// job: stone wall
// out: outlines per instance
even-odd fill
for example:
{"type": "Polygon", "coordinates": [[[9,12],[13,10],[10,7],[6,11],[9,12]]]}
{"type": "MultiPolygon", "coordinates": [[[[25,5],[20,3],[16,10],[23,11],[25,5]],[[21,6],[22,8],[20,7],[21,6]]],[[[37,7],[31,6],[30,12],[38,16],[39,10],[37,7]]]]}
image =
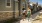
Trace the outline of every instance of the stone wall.
{"type": "Polygon", "coordinates": [[[4,20],[11,19],[13,16],[13,12],[0,12],[0,20],[4,20]]]}

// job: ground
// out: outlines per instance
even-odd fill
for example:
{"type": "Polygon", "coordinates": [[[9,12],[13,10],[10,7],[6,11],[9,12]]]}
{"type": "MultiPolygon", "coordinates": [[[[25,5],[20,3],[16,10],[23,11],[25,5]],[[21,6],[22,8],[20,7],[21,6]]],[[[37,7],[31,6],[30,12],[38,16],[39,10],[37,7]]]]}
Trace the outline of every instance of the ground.
{"type": "MultiPolygon", "coordinates": [[[[23,22],[25,22],[29,23],[28,22],[31,23],[29,22],[34,23],[42,23],[42,12],[41,14],[42,10],[40,10],[40,11],[36,13],[31,16],[31,19],[29,19],[30,21],[27,22],[27,21],[27,19],[24,21],[22,21],[23,22]]],[[[21,21],[22,19],[20,20],[15,20],[13,19],[4,23],[21,23],[21,21]]],[[[0,18],[2,18],[5,13],[3,13],[2,17],[0,18]]],[[[6,15],[8,14],[12,14],[8,12],[6,15]]],[[[11,18],[13,16],[11,15],[12,16],[8,15],[11,17],[8,18],[11,18]]],[[[9,16],[6,17],[5,15],[4,19],[8,17],[9,16]]],[[[3,23],[2,21],[1,23],[3,23]]],[[[1,14],[0,13],[0,15],[1,15],[1,14]]]]}

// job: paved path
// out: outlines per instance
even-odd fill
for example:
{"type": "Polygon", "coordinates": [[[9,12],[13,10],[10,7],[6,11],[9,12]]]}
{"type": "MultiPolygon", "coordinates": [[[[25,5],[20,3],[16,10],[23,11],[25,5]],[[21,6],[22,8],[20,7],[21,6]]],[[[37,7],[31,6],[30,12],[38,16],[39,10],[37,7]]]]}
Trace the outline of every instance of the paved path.
{"type": "MultiPolygon", "coordinates": [[[[15,23],[33,23],[31,22],[33,18],[34,20],[36,16],[40,14],[41,11],[42,13],[42,10],[40,10],[40,11],[32,15],[32,19],[29,20],[31,21],[27,21],[27,18],[24,22],[22,19],[20,21],[16,21],[15,23]]],[[[15,22],[13,22],[13,23],[14,23],[15,22]]]]}
{"type": "Polygon", "coordinates": [[[32,15],[32,17],[29,22],[27,18],[25,21],[22,21],[22,19],[18,21],[13,22],[15,21],[11,22],[14,23],[32,23],[32,19],[35,19],[36,16],[40,14],[41,11],[42,13],[42,10],[40,10],[40,11],[32,15]]]}
{"type": "Polygon", "coordinates": [[[38,14],[39,16],[40,12],[42,12],[42,10],[40,10],[40,11],[32,15],[32,19],[34,19],[38,14]]]}

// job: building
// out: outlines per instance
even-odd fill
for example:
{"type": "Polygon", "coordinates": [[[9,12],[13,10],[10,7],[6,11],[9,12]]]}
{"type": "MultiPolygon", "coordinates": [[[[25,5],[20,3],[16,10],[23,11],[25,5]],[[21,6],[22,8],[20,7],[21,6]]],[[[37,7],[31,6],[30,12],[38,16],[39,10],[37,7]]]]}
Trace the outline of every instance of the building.
{"type": "Polygon", "coordinates": [[[2,16],[1,18],[3,19],[9,19],[9,18],[18,17],[19,16],[19,2],[18,2],[19,0],[0,0],[0,14],[2,16]],[[2,14],[1,14],[2,13],[2,14]],[[3,16],[4,16],[4,17],[3,16]],[[3,17],[3,18],[2,17],[3,17]]]}
{"type": "MultiPolygon", "coordinates": [[[[24,2],[24,4],[27,2],[25,0],[0,0],[0,15],[3,16],[1,17],[2,19],[6,19],[6,18],[9,19],[9,18],[18,18],[21,15],[23,6],[26,8],[25,6],[21,3],[24,2]],[[3,17],[3,18],[2,17],[3,17]]],[[[28,6],[26,5],[26,6],[28,6]]]]}

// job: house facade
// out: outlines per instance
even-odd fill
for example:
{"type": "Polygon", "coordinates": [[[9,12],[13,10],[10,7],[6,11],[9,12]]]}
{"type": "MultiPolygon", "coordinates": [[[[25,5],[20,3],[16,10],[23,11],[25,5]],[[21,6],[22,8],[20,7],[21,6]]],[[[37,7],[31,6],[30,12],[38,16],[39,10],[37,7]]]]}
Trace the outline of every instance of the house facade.
{"type": "Polygon", "coordinates": [[[22,8],[26,8],[25,5],[25,0],[0,0],[0,16],[1,14],[0,19],[1,17],[0,21],[1,20],[5,19],[3,20],[13,18],[15,18],[13,17],[17,18],[20,16],[18,15],[22,13],[22,8]],[[3,18],[2,19],[2,17],[3,17],[3,18]]]}
{"type": "Polygon", "coordinates": [[[18,4],[18,0],[0,0],[0,16],[1,14],[0,19],[1,17],[0,21],[1,20],[5,19],[3,20],[15,17],[18,17],[19,15],[19,11],[18,6],[19,8],[18,4]],[[3,18],[2,19],[2,17],[3,17],[3,18]]]}

